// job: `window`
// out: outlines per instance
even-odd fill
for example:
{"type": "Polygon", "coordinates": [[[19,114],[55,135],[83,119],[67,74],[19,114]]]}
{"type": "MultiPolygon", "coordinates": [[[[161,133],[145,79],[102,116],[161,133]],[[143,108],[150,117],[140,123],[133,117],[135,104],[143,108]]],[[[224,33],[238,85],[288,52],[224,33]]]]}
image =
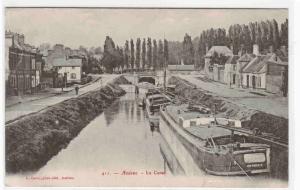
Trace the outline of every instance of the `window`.
{"type": "Polygon", "coordinates": [[[32,61],[32,69],[35,70],[35,59],[30,60],[32,61]]]}
{"type": "Polygon", "coordinates": [[[193,127],[191,126],[196,126],[196,121],[190,121],[190,126],[193,127]]]}
{"type": "Polygon", "coordinates": [[[183,119],[181,117],[179,120],[179,124],[182,128],[183,126],[183,119]]]}
{"type": "Polygon", "coordinates": [[[236,69],[236,65],[233,65],[233,71],[237,70],[236,69]]]}
{"type": "Polygon", "coordinates": [[[72,69],[75,69],[75,66],[72,66],[72,69]]]}
{"type": "Polygon", "coordinates": [[[236,82],[236,74],[233,74],[233,79],[232,83],[235,84],[236,82]]]}
{"type": "Polygon", "coordinates": [[[75,73],[71,73],[71,79],[76,79],[76,74],[75,73]]]}

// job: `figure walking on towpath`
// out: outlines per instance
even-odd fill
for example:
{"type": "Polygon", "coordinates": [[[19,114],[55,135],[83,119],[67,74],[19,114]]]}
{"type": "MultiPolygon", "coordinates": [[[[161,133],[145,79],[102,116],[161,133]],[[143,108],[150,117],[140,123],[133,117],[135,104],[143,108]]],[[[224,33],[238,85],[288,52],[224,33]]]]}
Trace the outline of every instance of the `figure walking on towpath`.
{"type": "Polygon", "coordinates": [[[139,90],[138,86],[135,86],[135,94],[139,94],[139,90]]]}
{"type": "Polygon", "coordinates": [[[76,95],[78,95],[79,91],[79,87],[77,85],[75,88],[76,95]]]}

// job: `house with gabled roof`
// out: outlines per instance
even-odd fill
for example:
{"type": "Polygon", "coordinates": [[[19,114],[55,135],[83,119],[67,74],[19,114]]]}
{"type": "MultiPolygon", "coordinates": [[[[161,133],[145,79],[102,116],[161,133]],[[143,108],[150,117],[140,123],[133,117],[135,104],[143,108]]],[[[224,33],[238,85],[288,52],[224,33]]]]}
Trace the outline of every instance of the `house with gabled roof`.
{"type": "Polygon", "coordinates": [[[206,53],[205,58],[205,65],[204,70],[206,74],[210,79],[221,82],[224,82],[224,75],[225,63],[228,58],[228,57],[233,56],[233,52],[226,46],[212,46],[210,50],[206,53]]]}
{"type": "Polygon", "coordinates": [[[81,82],[82,68],[82,59],[78,58],[57,58],[53,59],[53,66],[58,75],[58,78],[65,78],[66,81],[64,82],[69,83],[79,83],[81,82]]]}
{"type": "Polygon", "coordinates": [[[237,83],[237,73],[236,75],[237,69],[237,62],[240,57],[239,55],[233,55],[229,57],[225,64],[224,75],[224,82],[229,85],[236,85],[237,83]]]}
{"type": "Polygon", "coordinates": [[[267,87],[267,75],[269,68],[268,64],[273,63],[278,64],[282,62],[279,57],[279,56],[274,53],[269,53],[266,55],[259,55],[257,56],[246,65],[243,67],[241,72],[242,74],[242,86],[247,88],[260,89],[266,89],[267,87]]]}

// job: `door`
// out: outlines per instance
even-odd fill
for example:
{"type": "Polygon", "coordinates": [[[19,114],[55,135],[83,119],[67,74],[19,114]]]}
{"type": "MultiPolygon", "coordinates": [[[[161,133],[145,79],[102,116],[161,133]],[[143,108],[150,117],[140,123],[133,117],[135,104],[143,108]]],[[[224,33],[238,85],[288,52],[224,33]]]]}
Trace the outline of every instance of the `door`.
{"type": "Polygon", "coordinates": [[[247,75],[246,78],[247,88],[249,88],[249,75],[247,75]]]}
{"type": "Polygon", "coordinates": [[[256,77],[254,76],[252,76],[252,86],[254,90],[256,87],[256,77]]]}
{"type": "Polygon", "coordinates": [[[233,74],[233,84],[237,83],[236,82],[236,74],[233,74]]]}

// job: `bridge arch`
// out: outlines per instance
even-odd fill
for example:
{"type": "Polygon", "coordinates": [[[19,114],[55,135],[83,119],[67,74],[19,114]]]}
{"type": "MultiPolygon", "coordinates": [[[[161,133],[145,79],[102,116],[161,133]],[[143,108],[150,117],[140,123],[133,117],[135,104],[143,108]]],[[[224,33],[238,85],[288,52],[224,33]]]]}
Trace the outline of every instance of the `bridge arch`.
{"type": "Polygon", "coordinates": [[[156,81],[154,77],[148,76],[142,76],[144,77],[139,77],[138,79],[138,83],[143,82],[147,82],[153,84],[154,86],[156,81]]]}

